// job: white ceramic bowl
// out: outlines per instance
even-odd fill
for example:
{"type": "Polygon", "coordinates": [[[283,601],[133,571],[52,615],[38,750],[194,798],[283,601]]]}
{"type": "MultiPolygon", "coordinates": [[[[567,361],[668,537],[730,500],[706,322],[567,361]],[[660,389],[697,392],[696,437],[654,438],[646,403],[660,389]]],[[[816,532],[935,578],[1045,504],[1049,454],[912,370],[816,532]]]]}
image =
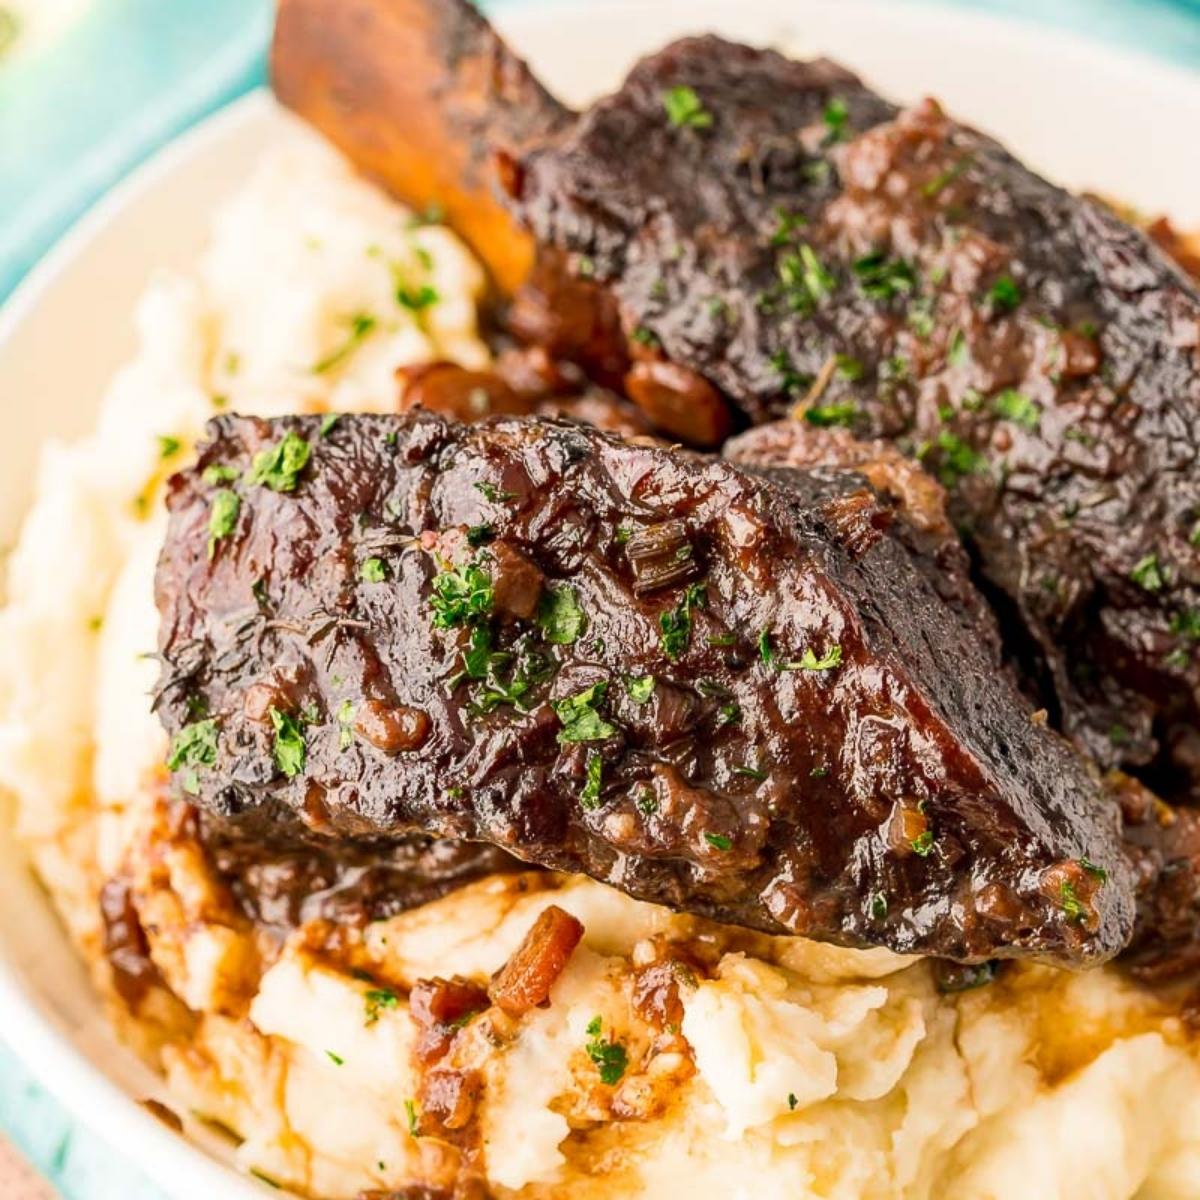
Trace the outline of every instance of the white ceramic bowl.
{"type": "MultiPolygon", "coordinates": [[[[1029,163],[1069,186],[1102,190],[1150,211],[1165,211],[1186,226],[1200,227],[1200,162],[1194,150],[1200,124],[1200,77],[1029,25],[932,6],[871,0],[629,0],[595,6],[506,8],[498,23],[563,98],[580,101],[612,85],[634,57],[681,33],[712,29],[750,42],[778,44],[799,55],[828,53],[860,71],[881,90],[902,101],[934,93],[958,115],[1000,136],[1029,163]]],[[[50,435],[76,435],[90,426],[105,381],[132,351],[131,315],[136,298],[155,269],[188,265],[203,244],[214,207],[239,184],[263,148],[295,133],[267,94],[242,100],[169,147],[105,200],[53,251],[0,313],[0,391],[7,419],[0,447],[0,545],[10,545],[28,498],[38,446],[50,435]]],[[[111,1036],[78,963],[9,835],[0,828],[0,1029],[29,1066],[84,1121],[135,1157],[147,1174],[178,1200],[263,1197],[262,1186],[236,1176],[222,1163],[219,1146],[207,1153],[183,1142],[134,1102],[154,1094],[158,1083],[111,1036]]]]}

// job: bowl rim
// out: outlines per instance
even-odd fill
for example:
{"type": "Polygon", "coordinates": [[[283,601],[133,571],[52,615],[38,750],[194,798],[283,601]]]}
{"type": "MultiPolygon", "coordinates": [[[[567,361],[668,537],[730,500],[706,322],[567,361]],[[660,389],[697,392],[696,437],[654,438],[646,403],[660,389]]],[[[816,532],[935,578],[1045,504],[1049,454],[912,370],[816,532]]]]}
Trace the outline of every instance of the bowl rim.
{"type": "MultiPolygon", "coordinates": [[[[35,991],[0,943],[0,1011],[4,1040],[15,1056],[75,1119],[128,1158],[132,1165],[170,1196],[261,1198],[261,1186],[162,1123],[100,1066],[89,1059],[38,1001],[35,991]]],[[[0,306],[0,347],[8,343],[43,300],[69,276],[81,252],[125,209],[158,187],[187,160],[219,145],[236,131],[277,117],[280,111],[267,88],[256,88],[211,114],[152,154],[75,221],[0,306]]],[[[1031,17],[1010,17],[919,0],[900,6],[889,0],[807,0],[815,5],[852,7],[858,20],[886,12],[888,20],[920,25],[935,21],[940,29],[997,37],[1003,45],[1037,36],[1063,56],[1063,73],[1077,68],[1154,72],[1160,85],[1179,89],[1194,102],[1200,94],[1200,74],[1143,51],[1131,51],[1064,29],[1042,25],[1031,17]]],[[[497,27],[518,37],[522,30],[567,25],[621,13],[646,15],[642,0],[587,0],[570,8],[560,2],[539,5],[535,0],[520,0],[492,10],[497,27]]],[[[699,29],[712,16],[737,10],[738,0],[660,0],[653,19],[666,23],[685,13],[688,25],[699,29]]],[[[740,0],[764,9],[789,10],[788,0],[740,0]]]]}

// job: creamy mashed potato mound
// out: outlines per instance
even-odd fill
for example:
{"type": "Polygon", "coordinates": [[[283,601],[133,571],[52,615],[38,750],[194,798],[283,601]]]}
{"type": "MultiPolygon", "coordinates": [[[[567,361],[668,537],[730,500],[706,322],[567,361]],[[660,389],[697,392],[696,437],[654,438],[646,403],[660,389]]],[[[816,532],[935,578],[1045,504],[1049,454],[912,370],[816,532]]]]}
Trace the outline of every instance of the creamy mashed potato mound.
{"type": "Polygon", "coordinates": [[[586,932],[544,1006],[515,1019],[492,1007],[466,1021],[452,1043],[452,1063],[478,1073],[478,1165],[494,1197],[897,1200],[1193,1200],[1200,1195],[1200,1064],[1170,1003],[1106,968],[1079,975],[1015,964],[988,987],[942,995],[927,964],[881,951],[855,951],[736,930],[639,903],[592,881],[532,873],[483,879],[430,904],[346,934],[337,953],[302,927],[281,946],[248,924],[188,826],[173,818],[163,795],[165,739],[146,702],[157,675],[152,574],[165,523],[160,492],[215,412],[386,411],[395,407],[395,368],[435,357],[481,366],[488,358],[475,324],[483,274],[449,231],[420,222],[356,178],[328,150],[302,139],[273,155],[218,216],[209,250],[191,274],[155,280],[137,312],[140,351],[105,395],[94,434],[74,444],[47,446],[24,534],[8,565],[9,606],[0,614],[0,785],[16,799],[18,829],[125,1035],[165,1074],[163,1100],[191,1131],[223,1129],[241,1166],[306,1195],[334,1200],[453,1177],[457,1151],[419,1128],[416,1024],[406,997],[417,981],[458,976],[486,985],[550,903],[576,916],[586,932]],[[112,986],[97,898],[106,880],[125,877],[160,980],[130,1010],[112,986]],[[663,1028],[635,1002],[646,969],[664,957],[681,964],[674,986],[683,1019],[663,1028]],[[602,1078],[604,1046],[623,1057],[618,1078],[602,1078]]]}

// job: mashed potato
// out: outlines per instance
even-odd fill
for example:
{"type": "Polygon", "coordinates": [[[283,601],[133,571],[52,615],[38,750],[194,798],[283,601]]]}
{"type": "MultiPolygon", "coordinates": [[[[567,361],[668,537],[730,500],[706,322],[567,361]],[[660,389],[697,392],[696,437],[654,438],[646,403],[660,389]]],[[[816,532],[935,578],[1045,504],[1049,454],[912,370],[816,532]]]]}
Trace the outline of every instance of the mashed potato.
{"type": "Polygon", "coordinates": [[[311,1196],[342,1200],[366,1191],[453,1180],[460,1150],[423,1130],[416,1051],[420,1030],[406,998],[418,981],[457,976],[485,985],[551,903],[576,916],[586,932],[544,1006],[516,1017],[489,1006],[456,1029],[447,1060],[478,1079],[471,1162],[498,1199],[649,1197],[866,1200],[1191,1200],[1200,1195],[1200,1063],[1168,1001],[1138,989],[1111,968],[1076,976],[1033,965],[1012,966],[987,988],[944,996],[925,962],[734,930],[637,902],[591,881],[526,874],[485,879],[420,908],[330,941],[302,928],[281,947],[250,926],[189,829],[172,820],[161,794],[164,738],[145,702],[156,676],[152,574],[163,527],[160,490],[213,413],[389,410],[396,366],[438,356],[477,366],[488,358],[474,323],[483,275],[451,233],[413,220],[316,145],[273,156],[218,218],[210,249],[193,274],[156,281],[139,309],[140,354],[113,382],[92,437],[45,450],[34,507],[9,568],[10,605],[0,616],[0,785],[17,798],[20,832],[125,1034],[165,1072],[169,1103],[189,1128],[226,1131],[244,1168],[311,1196]],[[96,898],[105,881],[124,877],[161,981],[129,1011],[113,992],[96,898]],[[680,1019],[655,1022],[639,999],[647,971],[666,961],[680,1019]]]}

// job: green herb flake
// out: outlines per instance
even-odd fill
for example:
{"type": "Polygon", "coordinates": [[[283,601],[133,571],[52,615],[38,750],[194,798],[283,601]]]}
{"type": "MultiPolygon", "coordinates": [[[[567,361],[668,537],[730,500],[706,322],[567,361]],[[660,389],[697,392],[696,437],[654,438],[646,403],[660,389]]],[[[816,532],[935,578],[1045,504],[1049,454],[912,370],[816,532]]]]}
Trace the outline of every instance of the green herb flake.
{"type": "Polygon", "coordinates": [[[579,606],[575,589],[566,585],[546,590],[540,600],[536,620],[546,641],[555,645],[572,645],[585,633],[588,622],[584,610],[579,606]]]}
{"type": "Polygon", "coordinates": [[[659,805],[658,800],[653,789],[650,785],[646,784],[640,787],[634,799],[635,806],[645,815],[652,815],[658,811],[659,805]]]}
{"type": "Polygon", "coordinates": [[[427,284],[414,288],[408,286],[404,284],[398,284],[396,289],[395,296],[396,301],[399,306],[416,314],[421,314],[438,302],[440,298],[439,294],[435,288],[427,284]]]}
{"type": "Polygon", "coordinates": [[[274,731],[273,759],[278,769],[289,779],[293,778],[303,771],[306,759],[306,745],[302,721],[291,715],[271,706],[269,713],[274,731]]]}
{"type": "Polygon", "coordinates": [[[490,616],[494,601],[494,592],[491,577],[483,566],[483,558],[458,567],[448,567],[435,576],[432,585],[431,607],[434,613],[432,625],[441,630],[475,623],[490,616]]]}
{"type": "Polygon", "coordinates": [[[689,645],[692,627],[692,610],[705,604],[705,585],[701,583],[689,584],[677,608],[660,614],[660,641],[664,653],[672,662],[677,661],[689,645]]]}
{"type": "Polygon", "coordinates": [[[415,1139],[420,1137],[419,1114],[415,1102],[410,1099],[405,1099],[404,1105],[407,1121],[408,1133],[415,1139]]]}
{"type": "Polygon", "coordinates": [[[266,487],[277,492],[286,493],[294,491],[301,473],[310,460],[311,448],[308,442],[293,431],[288,431],[280,442],[257,453],[247,477],[249,483],[266,487]]]}
{"type": "Polygon", "coordinates": [[[586,779],[585,784],[580,794],[580,806],[586,810],[592,810],[598,808],[601,803],[601,791],[603,775],[603,759],[597,751],[589,751],[586,760],[586,779]]]}
{"type": "Polygon", "coordinates": [[[845,139],[847,135],[848,110],[844,100],[838,96],[829,100],[823,109],[823,120],[826,127],[826,132],[822,144],[827,146],[845,139]]]}
{"type": "Polygon", "coordinates": [[[811,647],[806,648],[798,661],[785,663],[782,669],[792,671],[799,670],[817,672],[822,672],[834,669],[841,665],[843,657],[843,652],[840,644],[833,644],[824,654],[818,657],[811,647]]]}
{"type": "Polygon", "coordinates": [[[158,435],[158,441],[160,458],[164,460],[172,458],[179,453],[182,447],[182,443],[180,439],[170,435],[158,435]]]}
{"type": "Polygon", "coordinates": [[[655,675],[649,674],[641,677],[630,677],[626,679],[625,684],[627,693],[634,702],[640,705],[646,704],[652,698],[656,685],[655,675]]]}
{"type": "Polygon", "coordinates": [[[353,725],[355,717],[355,706],[351,700],[345,698],[339,706],[336,715],[339,728],[339,750],[346,750],[352,745],[354,738],[354,732],[353,725]]]}
{"type": "Polygon", "coordinates": [[[936,197],[946,187],[963,173],[970,166],[973,156],[967,155],[926,182],[921,189],[922,195],[928,198],[936,197]]]}
{"type": "Polygon", "coordinates": [[[325,1054],[333,1064],[339,1067],[343,1066],[345,1062],[344,1058],[330,1050],[326,1050],[325,1054]]]}
{"type": "Polygon", "coordinates": [[[913,839],[910,844],[914,853],[921,857],[926,857],[932,852],[934,845],[934,834],[932,830],[927,829],[913,839]]]}
{"type": "Polygon", "coordinates": [[[515,498],[517,493],[500,489],[489,482],[483,481],[476,481],[472,486],[478,491],[491,503],[502,503],[515,498]]]}
{"type": "Polygon", "coordinates": [[[936,448],[939,453],[938,477],[945,487],[953,487],[962,477],[977,472],[982,468],[984,461],[982,455],[956,435],[948,430],[942,430],[929,448],[936,448]]]}
{"type": "Polygon", "coordinates": [[[760,633],[757,644],[761,661],[768,666],[774,666],[776,655],[771,643],[771,636],[769,630],[763,629],[760,633]]]}
{"type": "Polygon", "coordinates": [[[360,577],[363,581],[371,583],[381,583],[387,578],[387,569],[383,560],[377,557],[370,557],[363,562],[360,569],[360,577]]]}
{"type": "Polygon", "coordinates": [[[852,426],[859,413],[858,406],[851,401],[810,407],[804,410],[804,417],[807,423],[819,428],[825,428],[837,426],[852,426]]]}
{"type": "Polygon", "coordinates": [[[731,768],[733,774],[751,779],[760,782],[764,781],[768,778],[768,773],[760,768],[740,765],[731,768]]]}
{"type": "Polygon", "coordinates": [[[653,331],[644,326],[638,326],[633,331],[631,335],[632,340],[644,346],[651,347],[657,346],[658,340],[653,331]]]}
{"type": "Polygon", "coordinates": [[[803,314],[811,313],[822,299],[831,293],[837,283],[836,277],[822,263],[810,245],[802,242],[794,253],[788,253],[780,259],[777,270],[786,300],[791,311],[803,314]]]}
{"type": "Polygon", "coordinates": [[[777,247],[787,245],[798,238],[800,233],[808,224],[807,218],[803,214],[797,213],[791,213],[779,206],[775,211],[777,223],[770,239],[770,246],[777,247]]]}
{"type": "Polygon", "coordinates": [[[585,1046],[586,1053],[597,1069],[602,1083],[612,1087],[619,1082],[627,1069],[628,1057],[625,1048],[619,1043],[604,1039],[602,1035],[601,1017],[595,1016],[585,1029],[590,1039],[585,1046]]]}
{"type": "Polygon", "coordinates": [[[1036,430],[1039,426],[1042,413],[1041,407],[1022,393],[1012,388],[1007,388],[998,393],[992,400],[992,406],[997,415],[1028,430],[1036,430]]]}
{"type": "Polygon", "coordinates": [[[1102,884],[1108,881],[1108,871],[1094,863],[1086,857],[1079,860],[1079,864],[1083,870],[1096,879],[1102,884]]]}
{"type": "Polygon", "coordinates": [[[324,374],[343,364],[378,326],[378,321],[374,316],[364,313],[356,313],[349,320],[349,329],[343,341],[331,352],[312,366],[311,371],[315,374],[324,374]]]}
{"type": "Polygon", "coordinates": [[[732,847],[732,841],[728,836],[705,831],[704,835],[705,841],[714,849],[721,852],[728,852],[732,847]]]}
{"type": "Polygon", "coordinates": [[[713,115],[706,110],[694,89],[686,85],[677,85],[662,92],[662,103],[671,124],[681,128],[707,129],[713,125],[713,115]]]}
{"type": "Polygon", "coordinates": [[[1172,634],[1190,641],[1200,641],[1200,610],[1191,609],[1173,614],[1170,621],[1170,630],[1172,634]]]}
{"type": "Polygon", "coordinates": [[[1140,560],[1131,571],[1130,576],[1133,582],[1148,592],[1157,592],[1163,589],[1166,581],[1164,573],[1156,554],[1151,553],[1140,560]]]}
{"type": "Polygon", "coordinates": [[[706,644],[711,647],[731,647],[736,645],[736,636],[732,633],[707,636],[706,644]]]}
{"type": "Polygon", "coordinates": [[[987,293],[987,298],[993,310],[998,313],[1006,313],[1014,311],[1020,304],[1022,300],[1022,293],[1020,287],[1011,276],[1006,274],[1001,276],[992,284],[987,293]]]}
{"type": "Polygon", "coordinates": [[[201,477],[204,483],[210,486],[231,482],[237,479],[239,473],[237,469],[231,466],[220,464],[212,464],[204,469],[201,477]]]}
{"type": "Polygon", "coordinates": [[[798,1105],[798,1099],[794,1093],[788,1093],[787,1102],[789,1111],[795,1111],[798,1105]]]}
{"type": "Polygon", "coordinates": [[[172,740],[166,764],[170,771],[176,771],[182,768],[186,770],[183,781],[184,791],[194,795],[200,790],[196,771],[211,768],[216,764],[218,755],[216,718],[194,721],[184,726],[172,740]]]}
{"type": "Polygon", "coordinates": [[[883,893],[877,892],[872,895],[870,902],[871,917],[880,922],[886,918],[888,910],[888,902],[886,897],[883,893]]]}
{"type": "Polygon", "coordinates": [[[616,727],[603,718],[597,710],[604,700],[608,685],[606,681],[599,681],[569,697],[553,702],[552,706],[562,725],[556,738],[560,744],[565,744],[605,740],[616,732],[616,727]]]}
{"type": "Polygon", "coordinates": [[[369,1027],[378,1022],[382,1013],[387,1010],[394,1010],[399,1007],[400,999],[396,993],[387,988],[371,988],[364,993],[365,1017],[365,1025],[369,1027]]]}
{"type": "Polygon", "coordinates": [[[969,359],[969,353],[965,332],[960,328],[956,328],[951,337],[948,347],[946,357],[949,364],[955,366],[964,365],[969,359]]]}
{"type": "Polygon", "coordinates": [[[275,1190],[282,1190],[283,1185],[279,1182],[256,1167],[250,1167],[248,1173],[261,1183],[275,1190]]]}
{"type": "Polygon", "coordinates": [[[341,419],[341,414],[333,412],[324,415],[319,426],[319,437],[324,438],[328,436],[341,419]]]}
{"type": "Polygon", "coordinates": [[[888,300],[896,296],[912,293],[916,286],[916,275],[911,265],[902,259],[890,259],[882,252],[878,251],[855,260],[852,268],[862,291],[869,299],[888,300]]]}
{"type": "Polygon", "coordinates": [[[836,354],[835,359],[835,366],[837,374],[848,381],[854,382],[862,379],[865,373],[865,364],[859,359],[847,354],[836,354]]]}
{"type": "Polygon", "coordinates": [[[1070,921],[1082,922],[1087,914],[1087,908],[1079,898],[1073,884],[1068,880],[1064,880],[1060,886],[1060,907],[1070,921]]]}
{"type": "Polygon", "coordinates": [[[241,500],[237,493],[227,488],[221,488],[214,493],[211,501],[208,528],[209,533],[208,546],[208,556],[210,560],[214,555],[216,546],[219,541],[233,533],[236,526],[241,506],[241,500]]]}

